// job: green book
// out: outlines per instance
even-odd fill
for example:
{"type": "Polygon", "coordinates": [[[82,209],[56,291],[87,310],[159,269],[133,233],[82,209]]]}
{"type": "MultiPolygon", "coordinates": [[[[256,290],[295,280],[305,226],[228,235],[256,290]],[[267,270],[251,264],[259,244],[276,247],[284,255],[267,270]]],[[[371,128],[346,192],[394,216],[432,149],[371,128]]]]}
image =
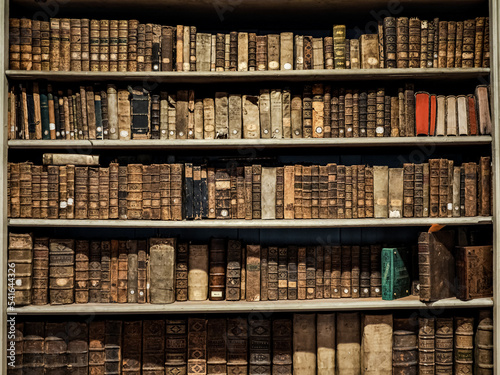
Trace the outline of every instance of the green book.
{"type": "Polygon", "coordinates": [[[382,278],[382,300],[392,300],[401,298],[410,295],[411,287],[410,271],[410,266],[409,262],[411,258],[411,249],[407,248],[383,248],[381,256],[382,278]]]}

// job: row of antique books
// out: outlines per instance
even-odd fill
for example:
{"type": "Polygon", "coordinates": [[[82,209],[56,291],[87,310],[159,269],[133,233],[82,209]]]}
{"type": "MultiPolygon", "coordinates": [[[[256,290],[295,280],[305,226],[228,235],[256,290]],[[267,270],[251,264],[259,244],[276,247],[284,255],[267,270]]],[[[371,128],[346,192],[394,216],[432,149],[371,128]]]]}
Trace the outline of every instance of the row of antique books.
{"type": "Polygon", "coordinates": [[[420,313],[396,315],[350,312],[284,315],[279,317],[257,316],[170,316],[166,319],[124,320],[95,318],[90,321],[30,321],[16,322],[9,336],[16,353],[15,358],[9,358],[9,375],[28,374],[41,374],[48,370],[52,373],[101,374],[155,374],[219,375],[230,374],[295,375],[370,374],[390,375],[427,374],[493,374],[493,322],[491,310],[480,310],[471,315],[461,311],[452,315],[440,313],[431,317],[420,313]]]}
{"type": "Polygon", "coordinates": [[[468,135],[491,134],[491,120],[489,104],[489,87],[484,85],[477,86],[475,94],[463,95],[437,95],[422,91],[416,92],[412,83],[392,93],[384,88],[372,89],[361,89],[338,87],[321,83],[304,85],[296,88],[263,89],[257,94],[239,94],[224,92],[217,92],[196,97],[195,90],[177,90],[168,93],[159,89],[151,92],[143,88],[117,87],[113,84],[88,86],[60,87],[33,82],[11,86],[9,93],[9,139],[207,139],[310,138],[415,136],[468,135]]]}
{"type": "Polygon", "coordinates": [[[492,210],[491,157],[481,157],[479,163],[471,162],[455,165],[452,159],[432,159],[422,164],[404,163],[402,168],[360,165],[345,166],[332,163],[325,165],[288,165],[281,167],[270,167],[257,164],[232,168],[217,168],[189,163],[143,165],[139,164],[120,165],[114,161],[107,167],[50,164],[55,161],[63,163],[88,159],[87,155],[44,154],[50,165],[34,165],[30,162],[8,164],[8,218],[91,219],[197,220],[206,219],[320,219],[489,216],[492,210]]]}
{"type": "Polygon", "coordinates": [[[381,297],[385,300],[393,300],[413,294],[427,302],[455,296],[465,300],[492,296],[493,264],[492,246],[466,246],[462,240],[455,249],[455,234],[452,230],[432,233],[420,233],[419,246],[346,245],[304,246],[272,246],[244,244],[241,240],[211,239],[209,244],[195,244],[170,238],[152,238],[148,240],[92,240],[52,239],[24,234],[9,233],[8,263],[15,268],[15,302],[17,306],[28,305],[87,303],[172,303],[176,301],[262,301],[381,297]]]}
{"type": "Polygon", "coordinates": [[[377,34],[364,34],[355,39],[346,39],[346,25],[333,25],[333,36],[315,37],[285,32],[260,35],[255,32],[206,33],[197,31],[195,26],[165,26],[150,23],[142,24],[135,20],[100,20],[55,18],[45,21],[11,18],[9,25],[9,54],[10,69],[56,71],[196,71],[253,71],[276,70],[402,68],[456,68],[489,67],[490,50],[489,43],[489,17],[480,17],[463,21],[421,20],[415,17],[387,17],[379,22],[377,34]]]}

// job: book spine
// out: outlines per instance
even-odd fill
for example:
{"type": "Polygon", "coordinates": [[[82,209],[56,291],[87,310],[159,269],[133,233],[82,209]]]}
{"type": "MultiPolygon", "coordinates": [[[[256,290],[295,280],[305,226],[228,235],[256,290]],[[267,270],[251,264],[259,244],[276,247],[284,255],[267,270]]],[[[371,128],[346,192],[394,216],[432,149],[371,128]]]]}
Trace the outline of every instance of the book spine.
{"type": "Polygon", "coordinates": [[[225,269],[225,241],[220,239],[212,239],[210,243],[210,255],[209,259],[210,263],[209,290],[209,299],[214,301],[221,300],[225,300],[225,276],[226,278],[225,269]]]}

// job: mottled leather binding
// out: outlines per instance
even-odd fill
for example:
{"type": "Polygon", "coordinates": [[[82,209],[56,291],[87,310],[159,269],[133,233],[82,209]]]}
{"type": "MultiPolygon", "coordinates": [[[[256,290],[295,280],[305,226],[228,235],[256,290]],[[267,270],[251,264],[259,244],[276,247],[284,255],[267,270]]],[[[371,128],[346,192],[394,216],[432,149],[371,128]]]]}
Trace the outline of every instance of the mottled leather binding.
{"type": "Polygon", "coordinates": [[[51,304],[69,304],[74,302],[74,265],[75,259],[74,244],[74,240],[61,240],[51,239],[49,243],[49,261],[50,271],[49,275],[50,301],[51,304]]]}
{"type": "Polygon", "coordinates": [[[416,318],[394,318],[393,349],[392,357],[393,363],[393,374],[401,374],[416,375],[418,366],[418,346],[417,341],[418,337],[417,333],[418,325],[416,318]]]}
{"type": "Polygon", "coordinates": [[[271,354],[271,319],[250,319],[248,324],[249,332],[249,375],[264,374],[271,374],[271,363],[272,359],[271,354]]]}
{"type": "Polygon", "coordinates": [[[456,256],[456,270],[458,282],[457,293],[457,297],[463,300],[468,300],[476,298],[484,298],[492,296],[493,288],[492,279],[493,281],[493,250],[491,245],[489,246],[467,246],[458,248],[456,256]]]}
{"type": "Polygon", "coordinates": [[[160,375],[164,373],[165,365],[165,345],[166,341],[165,336],[166,329],[165,328],[165,320],[144,320],[143,323],[142,346],[142,374],[153,375],[160,375]]]}
{"type": "Polygon", "coordinates": [[[166,324],[165,365],[166,375],[186,375],[187,371],[187,324],[186,319],[166,319],[165,326],[166,324]]]}
{"type": "Polygon", "coordinates": [[[436,319],[436,330],[435,341],[436,349],[435,347],[436,361],[436,374],[453,374],[453,340],[454,342],[453,318],[440,317],[436,319]]]}
{"type": "Polygon", "coordinates": [[[188,318],[187,351],[187,375],[206,374],[207,372],[207,320],[202,318],[192,318],[188,318]]]}

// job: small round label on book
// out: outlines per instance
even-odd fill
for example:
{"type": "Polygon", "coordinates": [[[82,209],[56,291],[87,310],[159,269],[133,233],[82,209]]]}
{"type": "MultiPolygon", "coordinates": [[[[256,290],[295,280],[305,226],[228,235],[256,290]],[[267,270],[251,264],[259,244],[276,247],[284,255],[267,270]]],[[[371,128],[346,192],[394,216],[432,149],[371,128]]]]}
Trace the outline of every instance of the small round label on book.
{"type": "Polygon", "coordinates": [[[72,206],[73,204],[74,203],[73,198],[68,198],[67,203],[69,206],[72,206]]]}
{"type": "Polygon", "coordinates": [[[334,292],[337,293],[338,291],[337,287],[336,289],[335,287],[334,292]]]}
{"type": "Polygon", "coordinates": [[[269,131],[266,129],[262,132],[264,132],[264,134],[268,134],[269,131]]]}
{"type": "Polygon", "coordinates": [[[376,128],[376,133],[379,134],[383,134],[384,132],[384,128],[379,126],[379,127],[376,128]]]}
{"type": "Polygon", "coordinates": [[[142,296],[144,295],[144,292],[140,291],[142,292],[139,292],[139,295],[142,296]]]}
{"type": "Polygon", "coordinates": [[[193,133],[194,132],[190,130],[188,133],[188,135],[192,135],[193,133]]]}
{"type": "Polygon", "coordinates": [[[348,288],[344,289],[344,293],[346,294],[350,291],[347,289],[348,288]]]}
{"type": "Polygon", "coordinates": [[[135,292],[136,291],[132,290],[130,292],[131,295],[135,294],[135,292]]]}
{"type": "Polygon", "coordinates": [[[316,129],[316,133],[321,134],[323,131],[324,130],[320,127],[317,127],[316,129]]]}
{"type": "Polygon", "coordinates": [[[297,129],[295,132],[296,135],[300,135],[300,133],[297,129]]]}
{"type": "Polygon", "coordinates": [[[22,286],[22,280],[20,279],[16,279],[15,283],[16,285],[17,286],[22,286]]]}
{"type": "Polygon", "coordinates": [[[114,128],[112,128],[108,131],[112,134],[116,133],[116,129],[114,128]]]}
{"type": "Polygon", "coordinates": [[[380,289],[379,288],[375,288],[375,292],[378,293],[380,292],[380,289]]]}
{"type": "Polygon", "coordinates": [[[233,130],[233,134],[237,134],[239,132],[236,130],[237,129],[233,130]]]}
{"type": "Polygon", "coordinates": [[[361,133],[365,133],[367,131],[365,129],[361,129],[360,131],[361,133]]]}
{"type": "Polygon", "coordinates": [[[276,61],[270,61],[269,64],[269,68],[272,69],[278,69],[279,67],[279,63],[276,61]]]}
{"type": "Polygon", "coordinates": [[[289,70],[292,69],[292,65],[289,63],[285,63],[284,66],[285,70],[289,70]]]}
{"type": "Polygon", "coordinates": [[[61,208],[63,209],[67,207],[67,202],[65,201],[61,201],[60,204],[60,208],[61,208]]]}
{"type": "Polygon", "coordinates": [[[162,134],[166,134],[166,130],[164,129],[162,130],[161,131],[162,134]]]}
{"type": "Polygon", "coordinates": [[[55,130],[55,123],[49,123],[49,129],[51,130],[55,130]]]}
{"type": "Polygon", "coordinates": [[[221,216],[225,217],[228,216],[228,210],[224,209],[222,210],[221,211],[221,216]]]}
{"type": "Polygon", "coordinates": [[[453,208],[453,204],[452,203],[448,203],[447,206],[447,208],[448,210],[452,210],[453,208]]]}
{"type": "Polygon", "coordinates": [[[97,127],[96,130],[97,132],[101,132],[102,130],[102,128],[101,127],[97,127]]]}
{"type": "Polygon", "coordinates": [[[128,131],[124,130],[123,130],[120,132],[120,136],[123,137],[127,137],[128,135],[128,131]]]}
{"type": "Polygon", "coordinates": [[[353,290],[353,293],[357,293],[358,291],[355,287],[353,290]]]}
{"type": "Polygon", "coordinates": [[[170,135],[174,135],[174,131],[170,131],[170,135]]]}
{"type": "Polygon", "coordinates": [[[352,132],[352,128],[350,127],[348,127],[347,130],[348,132],[352,132]]]}
{"type": "Polygon", "coordinates": [[[179,132],[179,136],[183,137],[182,136],[185,134],[183,132],[179,132]]]}
{"type": "Polygon", "coordinates": [[[364,288],[366,289],[363,289],[363,293],[368,293],[369,292],[368,288],[364,288]]]}

